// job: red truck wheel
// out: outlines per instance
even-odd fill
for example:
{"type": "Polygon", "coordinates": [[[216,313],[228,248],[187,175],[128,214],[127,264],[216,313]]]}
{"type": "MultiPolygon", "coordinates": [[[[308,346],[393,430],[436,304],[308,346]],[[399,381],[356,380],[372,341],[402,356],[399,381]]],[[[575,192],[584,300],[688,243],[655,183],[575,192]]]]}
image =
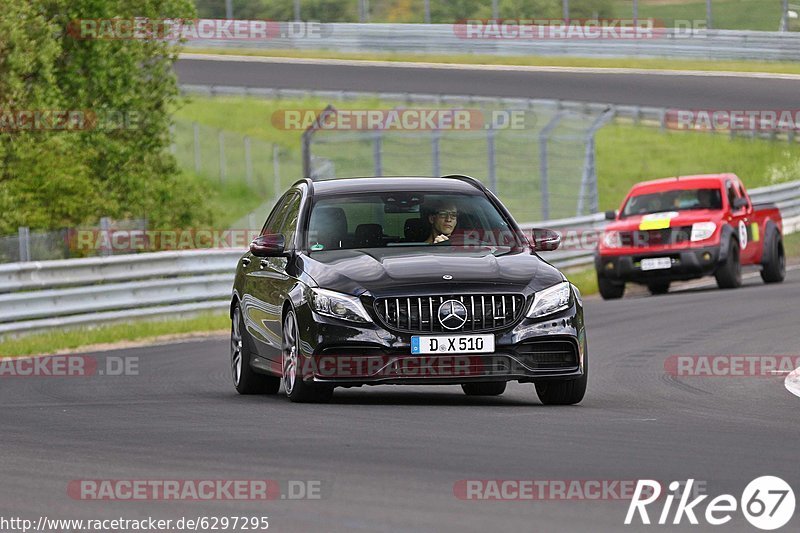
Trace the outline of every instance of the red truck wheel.
{"type": "Polygon", "coordinates": [[[724,289],[736,288],[741,286],[742,282],[742,278],[740,258],[740,247],[738,241],[732,237],[729,245],[727,257],[724,263],[719,267],[715,273],[715,277],[719,288],[724,289]]]}
{"type": "Polygon", "coordinates": [[[598,276],[598,287],[601,297],[606,300],[613,299],[619,299],[624,295],[625,287],[625,283],[615,283],[601,276],[598,276]]]}
{"type": "Polygon", "coordinates": [[[765,283],[777,283],[782,282],[785,278],[785,256],[783,244],[780,235],[777,231],[773,231],[769,246],[767,250],[769,255],[764,263],[761,273],[761,277],[765,283]]]}

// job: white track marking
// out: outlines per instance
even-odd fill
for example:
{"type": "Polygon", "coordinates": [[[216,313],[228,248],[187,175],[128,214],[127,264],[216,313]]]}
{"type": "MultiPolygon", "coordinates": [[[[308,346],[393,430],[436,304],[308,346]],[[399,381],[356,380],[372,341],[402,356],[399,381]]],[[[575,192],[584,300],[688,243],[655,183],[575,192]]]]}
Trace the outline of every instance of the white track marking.
{"type": "Polygon", "coordinates": [[[794,80],[800,82],[800,74],[788,74],[757,72],[713,71],[662,69],[610,68],[554,66],[501,65],[392,61],[337,59],[298,58],[196,53],[180,53],[180,59],[216,61],[262,63],[343,66],[369,66],[403,68],[415,68],[452,70],[542,72],[591,74],[624,74],[666,76],[723,77],[794,80]]]}

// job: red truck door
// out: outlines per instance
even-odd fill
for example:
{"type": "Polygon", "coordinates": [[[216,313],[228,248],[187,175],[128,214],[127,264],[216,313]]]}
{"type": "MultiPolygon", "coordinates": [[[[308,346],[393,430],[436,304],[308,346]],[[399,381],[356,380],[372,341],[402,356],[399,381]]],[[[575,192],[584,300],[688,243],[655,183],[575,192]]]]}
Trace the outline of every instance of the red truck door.
{"type": "Polygon", "coordinates": [[[742,264],[750,264],[753,262],[758,249],[760,238],[757,222],[753,229],[753,208],[749,198],[744,191],[740,183],[730,180],[726,180],[726,190],[729,206],[728,222],[734,231],[738,236],[741,247],[741,251],[740,255],[742,264]],[[735,205],[740,203],[739,208],[735,205]]]}

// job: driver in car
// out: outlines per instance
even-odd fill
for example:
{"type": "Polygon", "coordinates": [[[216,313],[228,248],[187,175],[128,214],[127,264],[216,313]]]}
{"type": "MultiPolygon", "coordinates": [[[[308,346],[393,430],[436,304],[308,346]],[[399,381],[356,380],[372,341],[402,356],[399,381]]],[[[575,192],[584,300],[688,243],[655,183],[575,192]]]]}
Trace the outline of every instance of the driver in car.
{"type": "Polygon", "coordinates": [[[437,244],[448,241],[457,224],[458,211],[455,205],[451,203],[442,203],[437,205],[433,212],[428,218],[431,228],[431,233],[428,237],[425,242],[429,244],[437,244]]]}

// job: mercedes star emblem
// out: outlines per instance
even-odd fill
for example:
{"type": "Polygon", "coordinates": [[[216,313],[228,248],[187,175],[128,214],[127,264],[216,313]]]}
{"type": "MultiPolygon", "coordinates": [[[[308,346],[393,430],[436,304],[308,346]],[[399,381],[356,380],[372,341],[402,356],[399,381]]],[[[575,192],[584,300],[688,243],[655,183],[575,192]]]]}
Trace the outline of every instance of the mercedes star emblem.
{"type": "Polygon", "coordinates": [[[467,311],[465,306],[459,301],[450,299],[444,302],[438,307],[438,319],[443,328],[450,330],[455,330],[461,328],[467,322],[467,311]]]}

